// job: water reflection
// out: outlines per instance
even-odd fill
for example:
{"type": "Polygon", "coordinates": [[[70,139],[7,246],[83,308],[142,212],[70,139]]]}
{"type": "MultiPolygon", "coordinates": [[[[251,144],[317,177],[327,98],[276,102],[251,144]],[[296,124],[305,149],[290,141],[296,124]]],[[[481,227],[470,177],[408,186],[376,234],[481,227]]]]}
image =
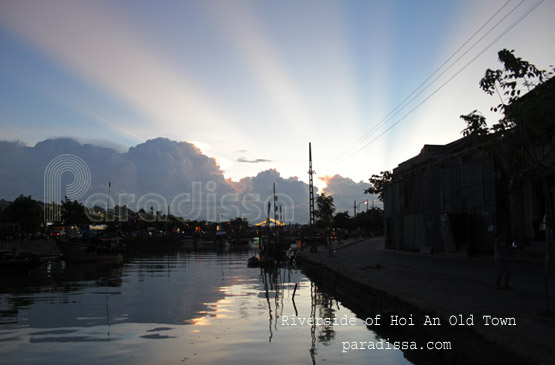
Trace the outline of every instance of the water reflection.
{"type": "Polygon", "coordinates": [[[246,264],[249,253],[181,253],[169,256],[136,258],[119,265],[67,266],[56,264],[24,277],[2,278],[0,309],[0,348],[6,362],[30,363],[41,362],[74,363],[76,358],[84,362],[175,363],[242,363],[249,362],[338,363],[360,363],[379,356],[393,359],[394,364],[404,360],[401,353],[371,354],[362,352],[346,354],[341,353],[341,341],[373,338],[374,334],[366,329],[363,321],[357,319],[357,326],[309,325],[284,325],[284,318],[335,318],[354,315],[327,294],[321,291],[298,270],[279,268],[273,270],[249,269],[246,264]]]}

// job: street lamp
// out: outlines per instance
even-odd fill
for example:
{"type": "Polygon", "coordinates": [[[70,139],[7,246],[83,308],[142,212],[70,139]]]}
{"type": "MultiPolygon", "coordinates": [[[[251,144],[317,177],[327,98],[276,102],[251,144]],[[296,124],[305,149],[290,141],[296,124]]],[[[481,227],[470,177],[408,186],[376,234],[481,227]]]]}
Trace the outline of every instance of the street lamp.
{"type": "Polygon", "coordinates": [[[368,200],[361,202],[357,205],[363,204],[366,204],[366,212],[368,212],[368,200]]]}
{"type": "Polygon", "coordinates": [[[358,203],[358,206],[356,201],[355,199],[354,204],[354,216],[352,217],[356,217],[357,213],[357,209],[360,204],[366,204],[366,210],[368,213],[368,200],[358,203]]]}

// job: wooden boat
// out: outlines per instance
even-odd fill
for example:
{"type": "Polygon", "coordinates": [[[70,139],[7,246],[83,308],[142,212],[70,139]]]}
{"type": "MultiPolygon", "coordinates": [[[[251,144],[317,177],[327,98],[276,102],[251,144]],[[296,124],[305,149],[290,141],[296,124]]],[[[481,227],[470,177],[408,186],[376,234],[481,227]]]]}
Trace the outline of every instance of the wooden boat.
{"type": "Polygon", "coordinates": [[[252,268],[253,267],[259,267],[260,265],[261,260],[260,259],[258,256],[253,256],[248,259],[247,266],[252,268]]]}
{"type": "Polygon", "coordinates": [[[109,237],[105,238],[94,238],[86,240],[55,240],[62,254],[63,260],[69,263],[82,262],[119,262],[123,261],[123,256],[124,248],[119,237],[109,237]]]}
{"type": "Polygon", "coordinates": [[[214,239],[214,243],[216,246],[216,248],[226,248],[230,247],[230,243],[227,236],[227,233],[223,231],[218,231],[220,232],[217,232],[215,237],[214,239]]]}
{"type": "Polygon", "coordinates": [[[41,263],[37,256],[14,256],[13,252],[9,251],[2,251],[0,254],[0,274],[25,274],[34,268],[40,265],[41,263]]]}

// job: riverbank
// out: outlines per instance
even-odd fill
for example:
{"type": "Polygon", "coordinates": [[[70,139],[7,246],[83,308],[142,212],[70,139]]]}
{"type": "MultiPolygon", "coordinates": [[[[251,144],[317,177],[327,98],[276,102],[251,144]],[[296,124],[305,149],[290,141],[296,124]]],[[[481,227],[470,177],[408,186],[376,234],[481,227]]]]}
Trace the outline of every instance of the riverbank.
{"type": "MultiPolygon", "coordinates": [[[[141,254],[170,253],[182,250],[195,251],[209,251],[226,249],[241,250],[247,250],[251,248],[248,244],[234,245],[229,246],[219,245],[212,240],[199,240],[196,242],[192,239],[184,239],[178,236],[168,235],[169,236],[139,237],[127,237],[122,240],[126,247],[126,254],[130,256],[141,254]]],[[[5,251],[12,252],[17,255],[56,256],[60,255],[60,250],[54,239],[42,239],[40,240],[20,240],[0,241],[0,251],[5,251]]]]}
{"type": "Polygon", "coordinates": [[[23,255],[28,254],[40,256],[57,255],[61,254],[58,247],[53,239],[46,240],[42,240],[20,240],[0,241],[0,250],[5,251],[10,251],[16,254],[21,254],[23,255]]]}
{"type": "MultiPolygon", "coordinates": [[[[513,290],[497,289],[495,285],[495,267],[490,256],[473,257],[429,255],[385,250],[383,237],[358,241],[348,241],[338,246],[334,256],[330,257],[326,248],[320,248],[319,252],[303,251],[299,256],[308,274],[320,278],[320,282],[331,288],[344,303],[357,307],[364,317],[380,312],[384,318],[393,315],[408,317],[411,313],[416,326],[394,326],[390,323],[384,323],[378,328],[372,328],[395,337],[403,332],[408,339],[417,340],[423,338],[452,339],[453,351],[427,352],[431,356],[439,356],[445,363],[461,363],[466,358],[483,363],[535,363],[540,364],[555,363],[555,320],[537,315],[546,308],[543,280],[543,266],[537,263],[508,262],[512,272],[511,285],[513,290]],[[427,317],[439,319],[441,326],[422,326],[427,317]],[[506,319],[503,323],[496,319],[506,319]]],[[[554,278],[551,282],[550,292],[555,295],[554,278]]],[[[425,355],[413,353],[406,357],[420,357],[425,355]]],[[[555,308],[555,300],[550,301],[551,308],[555,308]]]]}

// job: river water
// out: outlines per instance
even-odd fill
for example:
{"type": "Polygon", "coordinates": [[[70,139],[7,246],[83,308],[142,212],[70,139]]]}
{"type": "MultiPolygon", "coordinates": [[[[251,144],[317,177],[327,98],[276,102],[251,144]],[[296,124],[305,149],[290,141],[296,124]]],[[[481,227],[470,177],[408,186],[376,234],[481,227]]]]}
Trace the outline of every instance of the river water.
{"type": "Polygon", "coordinates": [[[376,342],[381,340],[356,315],[310,281],[300,270],[283,268],[270,272],[247,267],[246,261],[254,252],[183,252],[171,255],[133,258],[119,265],[64,265],[62,261],[45,265],[24,276],[2,276],[0,291],[0,363],[51,363],[212,364],[217,363],[234,364],[257,363],[332,364],[401,364],[408,363],[400,350],[344,350],[346,342],[376,342]],[[316,326],[308,322],[311,317],[317,320],[316,326]]]}

